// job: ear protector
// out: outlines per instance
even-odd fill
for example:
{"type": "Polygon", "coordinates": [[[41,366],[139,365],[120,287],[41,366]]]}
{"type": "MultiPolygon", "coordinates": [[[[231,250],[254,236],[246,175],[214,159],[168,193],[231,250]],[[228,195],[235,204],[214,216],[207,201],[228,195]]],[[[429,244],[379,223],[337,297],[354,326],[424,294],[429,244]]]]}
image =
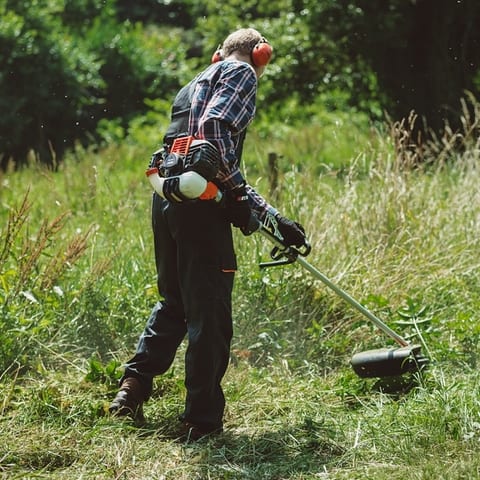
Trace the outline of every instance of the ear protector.
{"type": "MultiPolygon", "coordinates": [[[[269,62],[271,58],[273,51],[272,47],[264,37],[253,47],[250,53],[250,57],[253,65],[259,67],[266,66],[269,62]]],[[[215,63],[224,59],[223,51],[220,44],[219,46],[212,56],[211,63],[215,63]]]]}
{"type": "Polygon", "coordinates": [[[220,44],[214,53],[211,58],[211,63],[215,63],[224,60],[223,51],[220,44]]]}
{"type": "Polygon", "coordinates": [[[270,61],[273,51],[272,47],[263,36],[262,39],[255,45],[250,54],[251,59],[253,64],[258,67],[266,66],[270,61]]]}

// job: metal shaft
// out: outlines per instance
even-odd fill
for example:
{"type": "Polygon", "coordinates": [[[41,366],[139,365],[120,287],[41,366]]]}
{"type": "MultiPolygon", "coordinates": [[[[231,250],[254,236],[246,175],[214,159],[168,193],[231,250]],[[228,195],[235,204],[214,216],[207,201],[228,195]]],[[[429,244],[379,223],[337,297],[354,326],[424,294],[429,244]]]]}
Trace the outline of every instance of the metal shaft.
{"type": "MultiPolygon", "coordinates": [[[[315,277],[321,281],[331,289],[349,304],[373,322],[377,327],[403,347],[409,346],[409,344],[406,340],[393,330],[381,320],[347,293],[335,284],[327,277],[316,268],[309,263],[304,257],[299,254],[297,254],[295,260],[299,263],[315,277]]],[[[261,233],[272,242],[281,250],[288,251],[288,247],[286,247],[270,232],[261,226],[259,233],[261,233]]]]}
{"type": "Polygon", "coordinates": [[[332,282],[322,273],[303,258],[303,257],[298,256],[296,260],[300,264],[317,278],[330,288],[348,303],[368,318],[380,329],[403,347],[409,346],[408,342],[372,313],[347,293],[332,282]]]}

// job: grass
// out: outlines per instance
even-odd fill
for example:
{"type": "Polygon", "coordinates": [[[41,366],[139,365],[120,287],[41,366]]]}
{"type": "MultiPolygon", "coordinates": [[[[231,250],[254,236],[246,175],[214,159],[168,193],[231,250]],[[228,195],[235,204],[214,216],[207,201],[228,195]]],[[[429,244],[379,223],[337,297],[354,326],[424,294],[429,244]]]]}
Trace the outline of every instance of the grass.
{"type": "Polygon", "coordinates": [[[433,371],[427,384],[399,397],[392,397],[366,388],[354,394],[342,387],[346,374],[322,378],[313,367],[302,372],[293,372],[285,368],[261,369],[241,363],[230,368],[224,383],[228,400],[227,429],[222,437],[192,445],[177,444],[172,439],[173,412],[181,408],[181,387],[176,376],[157,383],[164,395],[149,402],[146,409],[148,423],[141,429],[127,422],[115,422],[101,413],[108,400],[108,389],[103,385],[85,382],[78,371],[70,371],[66,383],[64,375],[50,373],[48,377],[24,379],[14,405],[4,407],[0,430],[3,440],[1,449],[2,467],[8,478],[181,478],[253,479],[288,478],[302,479],[319,478],[407,478],[473,478],[480,465],[476,454],[479,439],[478,404],[474,387],[478,387],[477,375],[472,371],[460,381],[450,383],[441,372],[433,371]]]}
{"type": "Polygon", "coordinates": [[[275,205],[285,214],[304,223],[313,247],[308,260],[406,337],[422,343],[432,362],[430,370],[403,391],[387,393],[386,385],[356,377],[347,364],[352,352],[391,345],[391,341],[297,264],[260,271],[257,263],[268,258],[270,247],[261,236],[244,237],[234,233],[240,267],[235,284],[235,330],[231,363],[224,382],[227,405],[224,435],[189,446],[175,442],[175,423],[183,404],[183,344],[171,371],[156,380],[154,397],[146,404],[146,426],[116,421],[105,415],[124,361],[130,355],[156,296],[149,218],[150,193],[142,174],[151,150],[126,143],[97,152],[78,149],[53,173],[33,164],[26,170],[1,175],[0,304],[2,319],[0,326],[0,478],[171,479],[447,479],[480,478],[480,462],[477,454],[480,437],[480,410],[478,376],[480,283],[477,241],[479,228],[478,148],[471,134],[476,118],[465,119],[464,152],[453,151],[451,133],[422,152],[423,158],[442,160],[418,164],[419,154],[410,148],[408,125],[392,125],[387,135],[350,130],[342,135],[342,121],[328,141],[328,152],[352,152],[352,135],[359,139],[355,156],[320,163],[307,146],[324,133],[318,122],[292,133],[288,142],[276,138],[272,144],[258,142],[254,131],[245,155],[249,179],[260,191],[275,195],[275,205]],[[266,159],[271,151],[277,152],[279,188],[273,193],[266,159]],[[295,145],[302,145],[302,158],[295,157],[295,145]]]}

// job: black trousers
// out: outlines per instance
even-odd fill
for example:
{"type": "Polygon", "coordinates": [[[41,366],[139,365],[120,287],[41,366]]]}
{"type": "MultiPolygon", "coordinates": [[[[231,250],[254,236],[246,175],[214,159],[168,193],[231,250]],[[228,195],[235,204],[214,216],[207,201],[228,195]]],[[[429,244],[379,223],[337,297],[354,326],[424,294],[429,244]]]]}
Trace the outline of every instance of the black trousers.
{"type": "Polygon", "coordinates": [[[229,362],[232,322],[231,297],[236,266],[231,227],[220,206],[211,201],[200,201],[184,204],[169,203],[154,193],[152,207],[152,222],[159,292],[162,299],[155,306],[140,337],[135,355],[127,362],[123,378],[134,376],[139,379],[144,388],[146,400],[151,395],[153,378],[165,372],[171,365],[180,344],[186,335],[188,342],[185,359],[185,371],[186,401],[182,419],[206,428],[221,428],[225,404],[221,383],[229,362]]]}

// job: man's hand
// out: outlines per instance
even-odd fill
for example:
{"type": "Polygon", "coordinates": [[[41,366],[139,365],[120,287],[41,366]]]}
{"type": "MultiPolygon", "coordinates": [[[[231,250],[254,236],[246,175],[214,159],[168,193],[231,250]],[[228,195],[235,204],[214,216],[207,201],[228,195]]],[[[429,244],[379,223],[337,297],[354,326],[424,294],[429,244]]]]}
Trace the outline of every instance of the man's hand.
{"type": "Polygon", "coordinates": [[[276,219],[278,223],[278,229],[283,238],[282,243],[287,246],[294,246],[299,248],[305,245],[306,239],[305,231],[304,227],[297,222],[291,220],[281,216],[280,214],[276,214],[276,219]]]}

